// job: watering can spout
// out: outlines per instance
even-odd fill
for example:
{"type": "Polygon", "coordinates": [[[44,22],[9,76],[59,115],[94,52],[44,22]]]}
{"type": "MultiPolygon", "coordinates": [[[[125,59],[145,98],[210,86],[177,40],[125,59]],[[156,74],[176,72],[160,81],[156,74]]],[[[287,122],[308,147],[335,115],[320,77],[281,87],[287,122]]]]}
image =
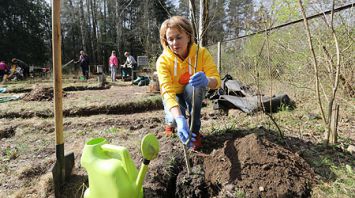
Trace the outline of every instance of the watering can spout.
{"type": "Polygon", "coordinates": [[[138,174],[136,181],[136,185],[137,189],[141,189],[142,187],[144,178],[148,170],[148,166],[151,160],[155,159],[158,155],[160,148],[159,143],[156,137],[152,134],[147,134],[143,139],[141,143],[141,150],[143,157],[143,161],[138,174]]]}

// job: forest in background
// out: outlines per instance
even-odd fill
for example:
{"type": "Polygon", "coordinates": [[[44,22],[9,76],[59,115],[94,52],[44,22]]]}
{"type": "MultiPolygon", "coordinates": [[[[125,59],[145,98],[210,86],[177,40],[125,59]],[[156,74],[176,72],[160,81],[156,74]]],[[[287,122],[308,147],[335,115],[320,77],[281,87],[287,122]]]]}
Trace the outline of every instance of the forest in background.
{"type": "MultiPolygon", "coordinates": [[[[134,0],[62,0],[61,20],[62,40],[62,51],[63,63],[78,58],[78,54],[81,49],[85,50],[91,58],[91,64],[107,64],[107,60],[112,49],[118,51],[120,60],[124,60],[123,51],[130,51],[134,56],[147,55],[153,63],[162,50],[159,41],[159,29],[162,22],[170,16],[177,15],[189,16],[188,0],[144,0],[140,1],[134,0]]],[[[21,59],[27,63],[41,66],[45,64],[51,64],[51,5],[45,0],[19,0],[13,1],[7,0],[0,3],[0,60],[10,61],[14,57],[21,59]]],[[[239,36],[265,29],[265,23],[270,22],[273,26],[301,18],[301,13],[296,0],[270,0],[266,1],[254,0],[210,0],[204,2],[208,3],[208,17],[206,21],[206,45],[212,45],[220,41],[229,40],[239,36]]],[[[309,15],[331,9],[331,0],[322,1],[309,0],[304,2],[306,7],[307,14],[309,15]]],[[[336,0],[336,7],[351,3],[352,0],[336,0]]],[[[195,15],[199,17],[198,5],[200,1],[195,1],[197,9],[195,15]]]]}

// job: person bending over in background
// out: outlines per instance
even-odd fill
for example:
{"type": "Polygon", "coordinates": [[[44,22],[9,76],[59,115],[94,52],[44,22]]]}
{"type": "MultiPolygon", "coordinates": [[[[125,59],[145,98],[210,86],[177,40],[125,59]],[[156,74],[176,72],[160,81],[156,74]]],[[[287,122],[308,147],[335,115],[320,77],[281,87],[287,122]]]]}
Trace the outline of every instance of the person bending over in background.
{"type": "MultiPolygon", "coordinates": [[[[136,61],[133,56],[130,55],[129,52],[125,52],[124,55],[126,58],[126,60],[123,66],[122,67],[122,73],[123,77],[128,77],[131,73],[132,69],[135,70],[137,65],[136,61]]],[[[135,76],[133,76],[133,79],[135,79],[135,76]]]]}
{"type": "Polygon", "coordinates": [[[170,136],[174,127],[177,127],[178,136],[183,143],[187,142],[190,132],[189,125],[192,125],[191,129],[192,133],[192,144],[187,145],[195,150],[202,146],[202,135],[200,134],[201,122],[201,112],[202,104],[207,88],[216,89],[220,87],[221,81],[216,65],[207,49],[200,47],[197,55],[197,46],[194,41],[192,25],[188,19],[180,16],[173,16],[162,23],[160,30],[160,42],[164,49],[156,63],[156,67],[160,84],[160,88],[164,106],[166,127],[165,128],[165,135],[170,136]],[[192,98],[193,88],[195,92],[194,111],[194,115],[192,115],[192,98]],[[192,124],[190,119],[188,124],[186,117],[186,110],[194,120],[192,124]],[[199,61],[195,66],[196,57],[199,61]]]}
{"type": "Polygon", "coordinates": [[[87,54],[82,50],[81,49],[80,54],[79,60],[74,62],[76,64],[80,62],[80,64],[83,76],[84,76],[85,80],[88,80],[89,76],[89,58],[87,54]]]}
{"type": "Polygon", "coordinates": [[[116,75],[119,62],[117,57],[116,55],[116,51],[112,51],[111,55],[109,59],[109,63],[111,74],[111,76],[112,82],[116,80],[116,75]]]}
{"type": "Polygon", "coordinates": [[[19,79],[25,79],[29,77],[30,76],[30,72],[28,64],[27,64],[23,61],[19,59],[16,58],[12,58],[12,65],[15,65],[16,71],[16,78],[19,79]]]}

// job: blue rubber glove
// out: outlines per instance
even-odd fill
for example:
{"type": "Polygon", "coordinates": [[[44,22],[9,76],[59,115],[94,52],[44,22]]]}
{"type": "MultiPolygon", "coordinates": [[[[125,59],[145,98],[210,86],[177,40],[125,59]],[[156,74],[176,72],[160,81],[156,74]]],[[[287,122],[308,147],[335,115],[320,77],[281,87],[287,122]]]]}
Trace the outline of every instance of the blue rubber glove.
{"type": "Polygon", "coordinates": [[[199,88],[203,87],[207,87],[208,83],[208,79],[205,74],[204,72],[198,72],[194,74],[190,79],[189,83],[194,87],[199,88]]]}
{"type": "MultiPolygon", "coordinates": [[[[190,130],[188,126],[187,121],[184,116],[180,115],[181,116],[176,117],[177,129],[178,136],[184,145],[188,141],[190,130]]],[[[196,134],[192,133],[191,138],[191,140],[187,146],[190,148],[192,146],[192,142],[196,141],[195,140],[196,134]]]]}

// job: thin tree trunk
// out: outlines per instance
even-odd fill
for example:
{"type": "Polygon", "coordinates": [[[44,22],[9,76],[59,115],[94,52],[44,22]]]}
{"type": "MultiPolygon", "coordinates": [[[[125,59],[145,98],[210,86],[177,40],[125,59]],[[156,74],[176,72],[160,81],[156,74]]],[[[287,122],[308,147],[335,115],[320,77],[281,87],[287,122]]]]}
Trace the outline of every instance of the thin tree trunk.
{"type": "Polygon", "coordinates": [[[104,42],[106,41],[107,27],[107,0],[103,0],[103,17],[102,15],[103,19],[103,30],[101,34],[102,40],[104,42]]]}
{"type": "Polygon", "coordinates": [[[143,30],[144,34],[143,39],[145,36],[145,41],[143,41],[143,45],[145,48],[145,52],[146,50],[148,57],[150,54],[150,46],[152,46],[150,39],[150,32],[149,34],[150,26],[149,8],[149,0],[144,0],[144,11],[143,15],[145,20],[146,18],[146,22],[143,26],[143,30]]]}
{"type": "Polygon", "coordinates": [[[116,20],[116,24],[117,38],[116,36],[117,49],[120,50],[121,39],[122,35],[122,17],[120,15],[119,3],[121,2],[117,1],[116,2],[116,6],[115,4],[116,10],[116,14],[115,12],[116,20]]]}
{"type": "Polygon", "coordinates": [[[337,134],[338,124],[339,110],[339,106],[340,105],[337,104],[333,105],[332,113],[332,117],[331,121],[330,130],[331,134],[330,135],[330,140],[329,140],[331,144],[335,144],[337,143],[337,139],[338,133],[337,134]]]}
{"type": "Polygon", "coordinates": [[[196,20],[195,11],[196,11],[195,2],[194,0],[189,0],[189,14],[192,25],[193,31],[193,36],[196,43],[197,43],[198,39],[196,24],[196,20]]]}
{"type": "Polygon", "coordinates": [[[92,58],[94,61],[96,63],[98,59],[97,35],[96,18],[96,0],[90,0],[91,9],[92,27],[92,36],[91,43],[92,41],[93,58],[92,58]]]}
{"type": "Polygon", "coordinates": [[[206,34],[208,21],[208,0],[200,0],[200,7],[199,24],[199,36],[200,40],[199,43],[202,47],[203,46],[207,44],[207,38],[206,34]]]}
{"type": "Polygon", "coordinates": [[[86,42],[86,24],[84,11],[83,0],[81,0],[79,1],[80,13],[80,25],[81,41],[82,49],[85,51],[87,51],[86,44],[85,46],[86,42]]]}
{"type": "Polygon", "coordinates": [[[72,0],[68,0],[68,1],[70,8],[69,7],[70,11],[71,23],[72,23],[71,27],[72,31],[72,36],[71,40],[72,46],[72,57],[74,60],[76,53],[76,47],[75,36],[74,32],[75,24],[75,18],[74,9],[75,11],[72,0]]]}
{"type": "Polygon", "coordinates": [[[311,52],[313,60],[313,63],[315,74],[316,83],[315,81],[316,88],[316,92],[319,106],[324,123],[327,123],[328,121],[325,116],[325,114],[322,106],[322,102],[319,89],[319,79],[318,64],[317,60],[313,46],[311,35],[309,27],[307,17],[306,19],[306,14],[303,5],[302,0],[298,0],[302,12],[303,20],[304,18],[304,23],[306,30],[307,37],[309,45],[309,48],[311,52]]]}
{"type": "Polygon", "coordinates": [[[88,16],[87,19],[88,17],[88,22],[85,26],[86,29],[88,33],[87,34],[88,39],[89,43],[88,42],[90,49],[87,50],[90,50],[90,56],[93,56],[93,46],[91,32],[91,26],[92,22],[91,20],[92,18],[90,16],[90,1],[92,0],[86,0],[86,4],[88,16]]]}

